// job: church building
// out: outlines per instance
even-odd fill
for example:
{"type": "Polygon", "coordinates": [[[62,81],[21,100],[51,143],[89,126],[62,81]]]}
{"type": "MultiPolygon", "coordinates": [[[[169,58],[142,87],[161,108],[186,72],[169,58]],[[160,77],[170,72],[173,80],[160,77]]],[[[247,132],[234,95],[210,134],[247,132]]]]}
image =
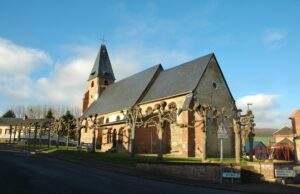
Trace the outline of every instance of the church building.
{"type": "MultiPolygon", "coordinates": [[[[231,93],[216,57],[214,53],[209,54],[170,68],[166,70],[160,63],[133,75],[117,81],[111,64],[106,46],[102,44],[98,53],[91,72],[87,81],[87,85],[82,104],[84,123],[85,127],[81,129],[81,143],[91,143],[95,142],[96,148],[102,151],[106,151],[129,152],[129,139],[131,131],[131,127],[125,122],[124,113],[130,108],[138,106],[143,114],[153,110],[157,104],[163,102],[174,107],[182,112],[176,116],[176,124],[171,123],[164,128],[162,136],[162,141],[164,145],[164,154],[171,154],[189,157],[197,157],[201,158],[212,157],[219,157],[220,147],[220,143],[217,132],[219,127],[216,117],[207,117],[205,127],[202,125],[196,125],[195,121],[201,119],[192,109],[195,104],[208,105],[217,109],[224,110],[224,121],[228,137],[223,140],[224,153],[224,157],[230,157],[234,155],[234,144],[233,113],[236,108],[235,101],[231,93]],[[93,125],[92,120],[93,115],[104,120],[100,127],[93,125]],[[188,125],[178,125],[178,123],[185,123],[188,125]]],[[[135,148],[137,153],[157,153],[159,148],[158,130],[152,126],[138,126],[135,131],[135,148]]]]}

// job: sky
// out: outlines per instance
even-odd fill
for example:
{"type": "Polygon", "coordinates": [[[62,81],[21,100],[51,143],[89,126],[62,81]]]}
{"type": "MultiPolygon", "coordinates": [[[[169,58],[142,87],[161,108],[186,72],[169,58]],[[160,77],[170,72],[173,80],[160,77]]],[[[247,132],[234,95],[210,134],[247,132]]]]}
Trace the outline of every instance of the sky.
{"type": "Polygon", "coordinates": [[[80,105],[86,86],[86,82],[101,43],[105,40],[116,77],[120,79],[154,65],[161,63],[165,69],[178,65],[211,52],[215,53],[238,107],[246,109],[246,103],[252,103],[256,123],[258,127],[271,127],[280,128],[290,123],[288,118],[300,105],[300,69],[298,57],[300,49],[300,11],[300,1],[293,0],[281,1],[236,1],[232,0],[208,1],[197,0],[193,1],[141,1],[137,0],[125,1],[99,1],[61,0],[29,1],[0,0],[0,114],[5,112],[11,106],[23,105],[52,104],[80,105]]]}

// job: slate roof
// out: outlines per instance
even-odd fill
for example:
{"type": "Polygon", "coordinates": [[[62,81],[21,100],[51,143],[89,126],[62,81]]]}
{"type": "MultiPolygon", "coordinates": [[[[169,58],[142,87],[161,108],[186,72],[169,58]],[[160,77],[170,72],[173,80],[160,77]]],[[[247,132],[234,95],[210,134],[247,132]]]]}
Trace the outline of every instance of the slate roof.
{"type": "Polygon", "coordinates": [[[18,125],[23,124],[36,123],[40,123],[40,124],[46,121],[46,119],[30,119],[14,118],[0,118],[0,125],[18,125]]]}
{"type": "Polygon", "coordinates": [[[278,130],[273,133],[273,135],[288,135],[293,134],[293,130],[292,129],[288,127],[284,127],[284,128],[278,130]]]}
{"type": "Polygon", "coordinates": [[[122,110],[130,107],[137,103],[137,101],[141,98],[142,94],[146,91],[151,82],[157,73],[162,70],[162,65],[157,65],[138,73],[119,81],[107,86],[107,87],[95,102],[93,102],[89,108],[84,112],[83,117],[86,117],[93,114],[102,114],[122,110]]]}
{"type": "Polygon", "coordinates": [[[111,64],[106,47],[104,44],[102,44],[98,53],[92,70],[88,80],[90,80],[94,78],[99,76],[104,77],[108,79],[115,80],[115,78],[111,64]]]}
{"type": "Polygon", "coordinates": [[[94,103],[83,113],[83,117],[95,114],[103,114],[122,110],[130,107],[138,103],[144,103],[182,94],[192,93],[200,80],[206,68],[214,54],[212,53],[175,67],[164,71],[161,65],[157,65],[112,84],[108,86],[94,103]]]}
{"type": "MultiPolygon", "coordinates": [[[[258,148],[256,147],[266,148],[266,145],[261,141],[253,141],[253,149],[258,148]]],[[[247,142],[246,142],[244,147],[246,152],[249,153],[250,153],[250,144],[248,140],[247,142]]]]}
{"type": "Polygon", "coordinates": [[[286,138],[283,139],[275,144],[275,145],[279,146],[277,145],[288,145],[293,146],[294,144],[290,139],[286,138]]]}
{"type": "Polygon", "coordinates": [[[23,121],[23,119],[19,118],[2,118],[4,117],[0,118],[0,125],[14,125],[19,123],[23,121]]]}
{"type": "Polygon", "coordinates": [[[212,53],[183,64],[161,72],[145,96],[140,103],[143,103],[156,100],[177,95],[191,92],[195,89],[205,70],[209,62],[214,55],[213,53],[212,53]]]}

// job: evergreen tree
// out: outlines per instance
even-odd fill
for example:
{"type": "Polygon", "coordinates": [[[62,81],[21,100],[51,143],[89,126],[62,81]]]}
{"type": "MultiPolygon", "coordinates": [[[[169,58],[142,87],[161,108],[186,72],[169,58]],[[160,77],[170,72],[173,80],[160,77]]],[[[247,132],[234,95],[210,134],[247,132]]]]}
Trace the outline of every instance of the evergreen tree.
{"type": "Polygon", "coordinates": [[[2,118],[16,118],[16,117],[15,113],[11,110],[8,110],[7,112],[3,114],[2,118]]]}
{"type": "Polygon", "coordinates": [[[51,109],[50,108],[47,112],[47,114],[45,116],[46,122],[44,124],[44,128],[47,129],[48,137],[48,147],[52,146],[51,145],[51,133],[55,131],[51,126],[52,122],[53,124],[54,118],[53,113],[51,109]]]}
{"type": "Polygon", "coordinates": [[[74,118],[74,117],[69,110],[67,110],[65,115],[62,116],[63,120],[66,122],[72,121],[74,118]]]}
{"type": "Polygon", "coordinates": [[[66,146],[67,144],[67,148],[68,150],[69,142],[69,138],[75,139],[75,131],[74,129],[76,128],[75,119],[74,117],[69,110],[68,110],[65,115],[62,116],[63,124],[63,134],[67,136],[67,141],[66,146]]]}
{"type": "Polygon", "coordinates": [[[45,117],[47,119],[54,119],[53,113],[51,109],[49,109],[45,117]]]}

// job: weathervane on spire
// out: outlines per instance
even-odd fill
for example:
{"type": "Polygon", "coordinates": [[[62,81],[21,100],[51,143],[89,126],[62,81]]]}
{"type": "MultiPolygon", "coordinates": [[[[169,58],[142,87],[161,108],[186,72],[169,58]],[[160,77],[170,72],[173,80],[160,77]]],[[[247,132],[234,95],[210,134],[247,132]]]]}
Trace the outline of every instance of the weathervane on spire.
{"type": "Polygon", "coordinates": [[[250,110],[250,106],[254,105],[251,103],[247,103],[247,110],[249,111],[250,110]]]}
{"type": "Polygon", "coordinates": [[[102,34],[102,38],[99,40],[101,40],[101,44],[105,44],[106,42],[104,35],[105,34],[102,34]]]}

